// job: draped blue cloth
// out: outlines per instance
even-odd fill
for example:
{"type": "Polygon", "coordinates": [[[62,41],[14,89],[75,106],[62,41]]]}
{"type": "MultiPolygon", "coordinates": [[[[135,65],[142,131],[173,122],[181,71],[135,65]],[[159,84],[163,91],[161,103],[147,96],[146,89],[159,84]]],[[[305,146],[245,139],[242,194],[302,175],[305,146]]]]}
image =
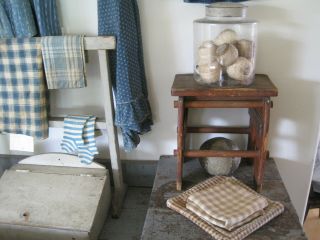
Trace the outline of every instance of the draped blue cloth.
{"type": "Polygon", "coordinates": [[[32,10],[30,1],[28,0],[5,0],[5,6],[8,16],[10,20],[14,36],[19,38],[36,36],[35,35],[37,34],[37,29],[32,10]]]}
{"type": "Polygon", "coordinates": [[[36,36],[52,36],[61,35],[61,30],[58,18],[57,11],[56,0],[0,0],[0,38],[11,38],[15,37],[20,38],[24,38],[36,36]]]}
{"type": "Polygon", "coordinates": [[[0,0],[0,38],[13,38],[14,36],[14,34],[9,17],[6,11],[6,6],[4,0],[0,0]]]}
{"type": "Polygon", "coordinates": [[[110,53],[111,76],[113,83],[113,88],[115,96],[116,107],[115,124],[121,128],[122,132],[125,150],[129,151],[133,149],[139,144],[140,140],[139,134],[145,133],[151,130],[151,125],[153,124],[151,110],[149,103],[144,65],[139,14],[138,4],[136,0],[98,0],[98,9],[99,35],[103,36],[108,35],[116,36],[117,46],[116,50],[110,53]]]}
{"type": "Polygon", "coordinates": [[[38,25],[40,36],[57,36],[61,35],[61,31],[57,10],[56,0],[33,0],[33,5],[38,25]]]}
{"type": "Polygon", "coordinates": [[[184,0],[184,2],[191,3],[201,3],[208,4],[218,2],[238,2],[249,1],[247,0],[184,0]]]}

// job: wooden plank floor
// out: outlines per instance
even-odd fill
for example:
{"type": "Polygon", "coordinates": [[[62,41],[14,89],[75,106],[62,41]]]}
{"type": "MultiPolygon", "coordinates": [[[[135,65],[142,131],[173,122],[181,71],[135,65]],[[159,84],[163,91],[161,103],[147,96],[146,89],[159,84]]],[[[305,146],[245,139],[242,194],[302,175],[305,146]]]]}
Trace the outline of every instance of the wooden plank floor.
{"type": "Polygon", "coordinates": [[[304,230],[309,240],[319,240],[320,238],[320,224],[319,209],[310,209],[308,215],[304,224],[304,230]]]}

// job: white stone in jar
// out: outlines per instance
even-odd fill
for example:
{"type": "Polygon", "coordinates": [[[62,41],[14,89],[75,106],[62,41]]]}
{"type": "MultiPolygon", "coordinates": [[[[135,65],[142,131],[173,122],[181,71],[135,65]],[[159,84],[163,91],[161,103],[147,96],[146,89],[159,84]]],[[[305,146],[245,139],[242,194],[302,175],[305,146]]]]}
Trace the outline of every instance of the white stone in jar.
{"type": "Polygon", "coordinates": [[[209,64],[199,65],[198,65],[196,70],[198,74],[199,74],[201,78],[203,83],[209,84],[217,82],[220,78],[222,73],[222,69],[220,65],[217,61],[215,61],[209,64]]]}
{"type": "Polygon", "coordinates": [[[252,62],[247,59],[243,57],[239,57],[235,62],[235,63],[228,67],[227,68],[227,73],[229,77],[235,80],[247,82],[253,77],[253,66],[252,62]]]}
{"type": "Polygon", "coordinates": [[[231,29],[226,29],[219,34],[214,41],[215,44],[217,45],[221,45],[227,43],[234,43],[236,40],[237,39],[237,35],[235,31],[231,29]]]}
{"type": "Polygon", "coordinates": [[[229,66],[235,62],[238,57],[238,51],[236,47],[232,44],[226,44],[219,45],[216,51],[216,55],[219,63],[223,66],[225,67],[229,66]]]}
{"type": "Polygon", "coordinates": [[[208,64],[214,61],[215,59],[215,53],[217,46],[211,41],[206,41],[199,47],[198,52],[198,65],[208,64]]]}
{"type": "Polygon", "coordinates": [[[242,39],[238,41],[237,41],[235,45],[237,47],[238,51],[240,57],[244,57],[248,59],[249,60],[254,57],[254,43],[251,41],[246,39],[242,39]]]}

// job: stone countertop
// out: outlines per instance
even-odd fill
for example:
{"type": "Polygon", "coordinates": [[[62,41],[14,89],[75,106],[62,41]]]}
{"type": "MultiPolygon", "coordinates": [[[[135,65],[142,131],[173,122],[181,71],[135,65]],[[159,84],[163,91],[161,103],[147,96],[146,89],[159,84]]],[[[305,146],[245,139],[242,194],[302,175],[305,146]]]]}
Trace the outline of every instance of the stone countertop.
{"type": "MultiPolygon", "coordinates": [[[[158,163],[158,167],[145,222],[141,239],[144,240],[175,240],[179,239],[188,240],[201,240],[212,239],[212,237],[190,221],[181,215],[166,207],[166,200],[177,195],[175,179],[176,173],[176,159],[172,156],[162,156],[158,163]]],[[[267,160],[266,165],[263,187],[261,194],[273,200],[279,201],[283,203],[285,207],[284,213],[274,219],[246,238],[249,240],[276,240],[306,240],[307,238],[304,233],[295,210],[291,203],[289,196],[282,181],[276,166],[273,160],[267,160]]],[[[192,160],[184,164],[183,190],[188,189],[194,185],[210,177],[201,167],[198,161],[192,160]]],[[[249,186],[253,188],[253,166],[246,164],[242,164],[239,169],[235,172],[234,176],[249,186]]]]}

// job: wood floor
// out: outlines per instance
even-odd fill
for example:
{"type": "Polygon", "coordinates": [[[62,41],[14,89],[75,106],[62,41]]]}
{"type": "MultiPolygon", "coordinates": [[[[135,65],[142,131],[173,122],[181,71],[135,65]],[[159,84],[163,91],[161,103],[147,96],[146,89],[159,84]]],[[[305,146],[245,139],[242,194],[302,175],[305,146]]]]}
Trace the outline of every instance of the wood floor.
{"type": "Polygon", "coordinates": [[[319,213],[319,209],[311,209],[308,214],[307,218],[304,224],[304,230],[309,240],[320,240],[320,222],[319,213]]]}

